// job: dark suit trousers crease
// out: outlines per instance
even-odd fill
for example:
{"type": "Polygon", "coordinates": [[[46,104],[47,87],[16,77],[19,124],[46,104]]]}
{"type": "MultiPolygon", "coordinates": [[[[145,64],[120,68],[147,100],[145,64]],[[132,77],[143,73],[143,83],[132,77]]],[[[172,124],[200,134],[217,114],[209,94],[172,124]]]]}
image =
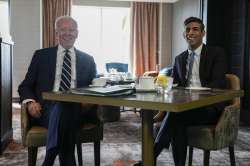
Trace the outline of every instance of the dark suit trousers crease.
{"type": "MultiPolygon", "coordinates": [[[[48,120],[48,135],[46,147],[46,154],[43,166],[52,166],[57,155],[59,154],[59,157],[60,165],[71,166],[76,166],[74,154],[75,140],[75,136],[77,131],[80,127],[82,115],[81,114],[81,109],[80,104],[61,102],[56,102],[47,113],[43,111],[44,115],[42,116],[43,120],[49,119],[48,120]]],[[[46,124],[46,120],[42,123],[46,124]]]]}
{"type": "Polygon", "coordinates": [[[80,104],[68,103],[62,103],[61,116],[60,116],[58,132],[59,137],[58,139],[58,143],[59,155],[63,161],[62,160],[62,164],[66,166],[71,165],[76,165],[75,162],[74,151],[75,147],[76,133],[80,128],[82,120],[81,108],[80,104]]]}
{"type": "Polygon", "coordinates": [[[168,148],[171,142],[173,155],[175,166],[184,166],[185,164],[187,148],[187,128],[188,126],[197,125],[204,125],[215,124],[218,120],[223,109],[219,109],[215,106],[211,106],[209,107],[205,107],[188,111],[178,113],[168,112],[166,114],[162,123],[158,134],[155,140],[154,153],[155,151],[155,160],[164,148],[168,148]]]}
{"type": "Polygon", "coordinates": [[[71,103],[63,103],[63,108],[61,114],[59,126],[59,139],[58,144],[59,154],[59,158],[61,157],[60,161],[61,159],[62,166],[72,166],[76,165],[75,160],[74,152],[76,141],[76,135],[77,133],[81,128],[84,122],[96,122],[97,117],[96,114],[97,107],[93,107],[89,110],[83,110],[81,106],[81,104],[71,103]]]}

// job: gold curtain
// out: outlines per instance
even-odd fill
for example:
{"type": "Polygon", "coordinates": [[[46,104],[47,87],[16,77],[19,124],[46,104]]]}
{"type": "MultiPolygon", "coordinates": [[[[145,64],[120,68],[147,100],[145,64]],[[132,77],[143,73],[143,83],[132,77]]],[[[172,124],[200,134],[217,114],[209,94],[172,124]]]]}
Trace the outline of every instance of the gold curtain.
{"type": "Polygon", "coordinates": [[[132,54],[134,74],[138,76],[141,75],[146,71],[151,71],[156,69],[156,65],[158,60],[158,53],[157,55],[158,49],[158,25],[159,7],[159,3],[148,3],[134,2],[132,8],[132,42],[133,56],[132,54]]]}
{"type": "Polygon", "coordinates": [[[55,29],[54,24],[57,17],[65,15],[70,15],[71,13],[72,0],[43,0],[43,48],[50,47],[57,45],[57,41],[55,37],[55,29]]]}

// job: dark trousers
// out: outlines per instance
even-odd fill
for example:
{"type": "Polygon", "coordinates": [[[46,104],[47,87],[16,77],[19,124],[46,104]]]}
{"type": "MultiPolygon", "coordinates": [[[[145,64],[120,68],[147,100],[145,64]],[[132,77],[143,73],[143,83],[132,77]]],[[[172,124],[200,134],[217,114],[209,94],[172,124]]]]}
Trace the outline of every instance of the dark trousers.
{"type": "MultiPolygon", "coordinates": [[[[55,103],[58,104],[56,108],[60,109],[60,115],[58,127],[57,146],[54,147],[46,150],[46,154],[43,166],[52,166],[57,155],[59,155],[59,161],[61,166],[74,166],[76,165],[74,152],[75,151],[76,137],[77,132],[79,131],[84,122],[89,121],[97,121],[96,114],[96,107],[91,108],[91,110],[84,110],[82,109],[80,104],[64,102],[59,102],[61,103],[55,103]]],[[[48,114],[49,116],[54,115],[52,114],[48,114]]]]}
{"type": "Polygon", "coordinates": [[[187,128],[188,126],[197,125],[204,125],[215,124],[218,120],[223,109],[219,109],[219,108],[215,106],[210,106],[212,107],[207,107],[201,108],[179,113],[167,112],[165,116],[155,140],[154,151],[155,160],[164,148],[168,148],[170,143],[171,143],[172,147],[172,150],[175,166],[185,166],[186,157],[187,149],[187,128]]]}

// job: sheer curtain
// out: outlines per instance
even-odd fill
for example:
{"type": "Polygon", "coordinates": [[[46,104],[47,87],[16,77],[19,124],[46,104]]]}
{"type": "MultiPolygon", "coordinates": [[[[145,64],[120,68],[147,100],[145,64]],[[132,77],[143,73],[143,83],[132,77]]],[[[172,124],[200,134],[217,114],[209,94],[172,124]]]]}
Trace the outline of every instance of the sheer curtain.
{"type": "Polygon", "coordinates": [[[70,15],[71,13],[72,0],[45,0],[41,1],[43,2],[43,48],[55,46],[57,43],[55,36],[55,32],[54,27],[55,19],[60,16],[66,15],[70,15]]]}
{"type": "Polygon", "coordinates": [[[132,43],[133,55],[132,53],[133,67],[133,72],[137,76],[141,75],[146,71],[148,71],[155,70],[158,59],[157,57],[158,53],[158,25],[159,7],[159,3],[149,3],[133,2],[132,9],[132,43]]]}
{"type": "Polygon", "coordinates": [[[131,11],[130,7],[115,7],[93,6],[83,6],[73,5],[72,10],[72,17],[76,19],[78,23],[79,33],[75,45],[77,48],[93,56],[97,66],[98,73],[105,73],[106,69],[105,65],[109,62],[117,62],[128,63],[130,67],[130,58],[131,50],[130,52],[131,38],[130,32],[131,26],[131,11]]]}

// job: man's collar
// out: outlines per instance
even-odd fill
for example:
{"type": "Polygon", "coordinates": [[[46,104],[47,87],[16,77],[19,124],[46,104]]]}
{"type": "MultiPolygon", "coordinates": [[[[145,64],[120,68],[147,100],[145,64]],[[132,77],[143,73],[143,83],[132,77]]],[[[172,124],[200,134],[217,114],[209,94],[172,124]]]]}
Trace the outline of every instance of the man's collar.
{"type": "Polygon", "coordinates": [[[203,42],[200,46],[193,51],[189,49],[188,50],[189,55],[193,52],[197,55],[199,55],[200,57],[203,45],[203,42]]]}
{"type": "MultiPolygon", "coordinates": [[[[64,48],[59,44],[58,47],[58,52],[64,52],[66,49],[64,48]]],[[[70,47],[72,48],[66,50],[70,50],[68,51],[72,53],[74,51],[74,47],[70,47]]]]}

